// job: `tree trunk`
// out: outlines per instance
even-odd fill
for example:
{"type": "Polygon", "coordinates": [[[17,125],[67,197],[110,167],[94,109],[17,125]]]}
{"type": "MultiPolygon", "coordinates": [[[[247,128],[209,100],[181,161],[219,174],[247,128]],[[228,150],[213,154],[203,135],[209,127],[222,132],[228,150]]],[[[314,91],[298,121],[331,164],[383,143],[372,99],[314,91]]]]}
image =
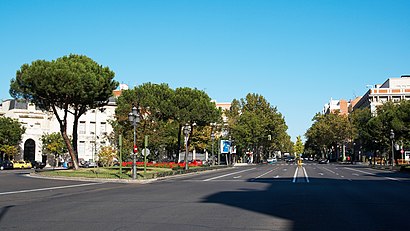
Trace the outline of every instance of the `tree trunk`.
{"type": "Polygon", "coordinates": [[[66,144],[71,158],[73,162],[73,167],[75,170],[79,169],[79,167],[77,159],[74,151],[70,142],[70,140],[68,136],[67,135],[66,131],[61,130],[62,135],[64,140],[66,144]]]}
{"type": "MultiPolygon", "coordinates": [[[[75,154],[76,160],[78,160],[78,149],[77,145],[78,141],[78,125],[79,117],[75,114],[74,115],[73,131],[72,134],[73,139],[72,140],[72,144],[73,150],[75,154]]],[[[96,124],[95,126],[97,126],[96,124]]]]}

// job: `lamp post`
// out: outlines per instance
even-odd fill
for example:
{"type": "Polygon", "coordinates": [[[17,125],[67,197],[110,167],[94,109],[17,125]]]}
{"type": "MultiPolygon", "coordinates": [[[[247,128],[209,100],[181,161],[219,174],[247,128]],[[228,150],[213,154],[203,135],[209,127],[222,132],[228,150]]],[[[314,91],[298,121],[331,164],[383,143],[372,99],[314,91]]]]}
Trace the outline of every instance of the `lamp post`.
{"type": "Polygon", "coordinates": [[[185,153],[184,159],[185,165],[185,170],[188,170],[188,162],[187,164],[188,158],[188,143],[189,137],[191,130],[191,128],[189,124],[185,124],[184,128],[183,126],[183,131],[185,138],[185,150],[186,148],[185,153]]]}
{"type": "Polygon", "coordinates": [[[395,135],[393,129],[391,129],[390,134],[392,153],[392,167],[396,166],[395,165],[394,160],[394,141],[395,135]]]}
{"type": "Polygon", "coordinates": [[[212,146],[212,166],[216,165],[215,164],[214,151],[214,146],[215,134],[213,130],[212,130],[211,134],[212,146]]]}
{"type": "Polygon", "coordinates": [[[139,124],[140,120],[140,116],[137,107],[133,106],[132,111],[128,114],[128,118],[131,123],[132,123],[133,127],[133,152],[132,156],[133,161],[132,168],[133,166],[132,175],[132,179],[135,180],[136,178],[136,172],[137,174],[136,165],[137,146],[136,143],[136,127],[138,122],[139,124]]]}

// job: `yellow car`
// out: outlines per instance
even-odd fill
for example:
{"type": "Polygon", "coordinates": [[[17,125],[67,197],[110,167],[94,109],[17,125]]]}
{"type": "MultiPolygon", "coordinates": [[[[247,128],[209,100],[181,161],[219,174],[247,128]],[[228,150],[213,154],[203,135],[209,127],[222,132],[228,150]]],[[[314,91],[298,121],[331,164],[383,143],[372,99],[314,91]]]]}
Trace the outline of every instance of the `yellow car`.
{"type": "Polygon", "coordinates": [[[31,162],[22,160],[16,161],[18,160],[14,160],[12,161],[11,161],[13,169],[17,169],[17,168],[21,169],[25,169],[25,168],[29,169],[33,167],[32,166],[31,162]]]}

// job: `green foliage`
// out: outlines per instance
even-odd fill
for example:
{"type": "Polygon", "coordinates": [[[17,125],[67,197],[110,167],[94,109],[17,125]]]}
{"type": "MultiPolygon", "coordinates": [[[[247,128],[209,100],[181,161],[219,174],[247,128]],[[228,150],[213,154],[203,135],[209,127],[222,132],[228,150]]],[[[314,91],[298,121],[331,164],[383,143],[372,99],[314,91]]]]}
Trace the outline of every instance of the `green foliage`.
{"type": "Polygon", "coordinates": [[[311,146],[308,147],[320,150],[323,154],[327,152],[332,146],[336,146],[337,144],[341,144],[348,141],[352,139],[354,134],[353,131],[353,127],[349,120],[347,116],[341,115],[339,113],[321,114],[317,113],[313,119],[313,124],[307,131],[305,135],[307,139],[307,144],[311,146]]]}
{"type": "Polygon", "coordinates": [[[98,159],[99,161],[103,166],[104,167],[112,166],[114,162],[115,158],[117,158],[117,150],[114,148],[109,146],[105,146],[104,148],[103,146],[98,154],[98,159]]]}
{"type": "Polygon", "coordinates": [[[114,81],[114,73],[107,67],[103,67],[88,57],[81,55],[72,54],[52,61],[39,60],[35,61],[30,64],[25,64],[17,71],[16,78],[11,80],[10,93],[14,98],[23,98],[29,100],[45,111],[53,111],[60,125],[60,129],[67,146],[69,152],[74,163],[74,167],[78,169],[78,164],[76,156],[77,134],[78,119],[89,109],[105,105],[112,92],[118,86],[118,82],[114,81]],[[72,147],[66,134],[67,128],[67,115],[71,113],[74,117],[72,147]],[[64,110],[62,114],[58,114],[58,109],[64,110]]]}
{"type": "Polygon", "coordinates": [[[57,157],[62,155],[68,152],[68,150],[63,139],[62,135],[59,133],[53,133],[49,134],[43,134],[40,139],[42,143],[43,153],[47,154],[51,154],[57,157]]]}
{"type": "Polygon", "coordinates": [[[293,149],[293,145],[290,140],[290,136],[286,133],[287,126],[283,117],[277,110],[277,108],[270,105],[263,96],[256,94],[248,94],[245,99],[238,100],[234,99],[231,104],[231,109],[225,112],[225,113],[228,118],[228,128],[229,133],[235,141],[235,145],[237,146],[237,152],[240,154],[245,152],[251,150],[255,153],[258,161],[263,158],[267,158],[269,152],[282,150],[280,151],[288,152],[293,149]]]}
{"type": "Polygon", "coordinates": [[[197,148],[205,148],[204,143],[209,142],[210,136],[206,137],[207,133],[201,132],[212,122],[220,121],[221,113],[205,92],[196,89],[186,88],[178,88],[175,90],[171,89],[167,84],[159,84],[145,83],[131,90],[124,91],[117,101],[118,105],[116,112],[117,121],[112,123],[114,128],[115,133],[114,137],[118,137],[122,133],[124,138],[123,147],[129,150],[125,153],[131,152],[133,134],[133,129],[131,125],[128,121],[128,114],[134,104],[139,108],[141,120],[137,127],[137,146],[142,147],[145,134],[149,136],[149,148],[152,154],[148,157],[154,160],[165,155],[171,158],[172,154],[179,150],[181,127],[187,123],[191,125],[196,124],[197,126],[192,129],[192,139],[201,141],[197,148]]]}
{"type": "Polygon", "coordinates": [[[302,141],[301,136],[297,136],[297,140],[294,147],[294,152],[296,152],[296,154],[302,154],[304,151],[304,145],[302,141]]]}
{"type": "Polygon", "coordinates": [[[4,155],[8,155],[9,158],[16,155],[18,152],[18,146],[21,141],[22,137],[26,130],[19,121],[11,118],[7,117],[0,116],[0,152],[4,155]]]}

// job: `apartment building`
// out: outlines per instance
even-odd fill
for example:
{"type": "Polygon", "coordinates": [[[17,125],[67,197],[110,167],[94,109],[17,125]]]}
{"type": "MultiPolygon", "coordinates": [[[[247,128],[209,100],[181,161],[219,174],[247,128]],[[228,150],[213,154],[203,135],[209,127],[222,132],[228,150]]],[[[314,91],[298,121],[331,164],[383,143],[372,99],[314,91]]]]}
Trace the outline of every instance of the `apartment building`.
{"type": "Polygon", "coordinates": [[[351,112],[352,112],[354,107],[361,98],[362,97],[358,97],[356,98],[348,101],[343,99],[337,100],[332,99],[328,102],[330,103],[325,104],[322,112],[323,114],[327,114],[339,112],[340,115],[347,115],[351,112]]]}
{"type": "Polygon", "coordinates": [[[410,100],[410,75],[403,75],[399,78],[390,78],[386,80],[383,84],[377,84],[373,87],[368,90],[360,100],[356,104],[353,109],[366,108],[370,108],[372,113],[375,114],[378,106],[388,101],[397,102],[403,100],[410,100]]]}
{"type": "MultiPolygon", "coordinates": [[[[19,147],[20,151],[19,155],[14,158],[42,162],[46,162],[47,156],[43,155],[41,137],[44,134],[50,134],[55,132],[60,133],[60,127],[58,121],[53,112],[42,111],[31,102],[12,99],[2,100],[0,107],[0,116],[8,117],[19,120],[26,129],[22,137],[22,141],[19,147]]],[[[114,119],[116,106],[116,99],[121,95],[121,91],[129,88],[125,85],[121,85],[119,90],[114,90],[114,96],[109,99],[107,105],[99,108],[88,110],[85,114],[80,117],[78,125],[78,157],[88,161],[92,161],[96,160],[97,154],[102,147],[111,145],[107,136],[113,131],[110,121],[114,119]]],[[[67,123],[68,121],[67,132],[71,136],[73,127],[72,127],[74,119],[72,115],[68,114],[67,123]]],[[[60,111],[59,114],[62,115],[64,111],[60,111]]]]}

